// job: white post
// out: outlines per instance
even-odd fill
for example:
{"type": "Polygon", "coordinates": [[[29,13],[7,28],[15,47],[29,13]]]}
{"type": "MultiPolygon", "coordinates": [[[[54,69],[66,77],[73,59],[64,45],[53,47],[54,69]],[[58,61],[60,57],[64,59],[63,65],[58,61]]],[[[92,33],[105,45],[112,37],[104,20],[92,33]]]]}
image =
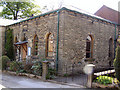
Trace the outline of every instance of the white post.
{"type": "Polygon", "coordinates": [[[88,88],[92,88],[92,79],[93,71],[93,67],[96,65],[91,64],[87,64],[84,68],[84,72],[88,75],[87,82],[87,86],[88,88]]]}

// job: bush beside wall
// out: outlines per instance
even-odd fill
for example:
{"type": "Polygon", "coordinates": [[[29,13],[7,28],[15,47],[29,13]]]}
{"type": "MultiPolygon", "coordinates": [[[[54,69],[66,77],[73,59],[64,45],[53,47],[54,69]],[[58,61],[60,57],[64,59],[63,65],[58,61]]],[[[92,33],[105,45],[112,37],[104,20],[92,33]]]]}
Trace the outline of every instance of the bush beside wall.
{"type": "Polygon", "coordinates": [[[8,66],[7,67],[7,63],[10,61],[9,57],[5,56],[1,56],[3,57],[0,57],[0,69],[5,70],[6,70],[8,66]]]}

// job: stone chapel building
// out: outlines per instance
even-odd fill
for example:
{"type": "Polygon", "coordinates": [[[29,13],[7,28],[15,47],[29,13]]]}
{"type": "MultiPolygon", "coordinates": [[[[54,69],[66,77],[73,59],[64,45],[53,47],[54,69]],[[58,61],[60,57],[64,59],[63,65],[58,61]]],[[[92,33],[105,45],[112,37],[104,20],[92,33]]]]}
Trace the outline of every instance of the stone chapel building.
{"type": "Polygon", "coordinates": [[[59,9],[30,18],[7,26],[5,27],[13,29],[14,41],[14,46],[16,54],[16,60],[21,60],[21,61],[28,57],[28,55],[32,55],[30,56],[32,60],[33,61],[37,59],[40,60],[44,58],[50,61],[58,69],[58,73],[64,74],[66,68],[69,72],[67,73],[71,73],[71,64],[76,63],[74,64],[79,65],[79,67],[75,67],[75,72],[82,72],[84,67],[88,62],[92,62],[95,66],[95,68],[106,67],[113,66],[109,64],[113,62],[115,55],[116,41],[118,33],[118,28],[117,24],[110,21],[97,16],[84,13],[73,10],[68,9],[64,7],[60,9],[59,9]],[[67,68],[63,67],[67,64],[67,68]]]}

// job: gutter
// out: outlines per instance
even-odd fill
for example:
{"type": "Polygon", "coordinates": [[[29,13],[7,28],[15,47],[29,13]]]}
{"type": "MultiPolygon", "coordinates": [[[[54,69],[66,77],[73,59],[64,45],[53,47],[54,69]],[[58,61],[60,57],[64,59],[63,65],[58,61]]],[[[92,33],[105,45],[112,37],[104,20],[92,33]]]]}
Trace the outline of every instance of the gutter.
{"type": "Polygon", "coordinates": [[[58,10],[58,12],[57,10],[58,16],[57,21],[58,19],[57,24],[57,42],[56,55],[56,72],[58,72],[58,57],[59,59],[58,55],[59,43],[59,22],[60,14],[60,10],[58,10]]]}

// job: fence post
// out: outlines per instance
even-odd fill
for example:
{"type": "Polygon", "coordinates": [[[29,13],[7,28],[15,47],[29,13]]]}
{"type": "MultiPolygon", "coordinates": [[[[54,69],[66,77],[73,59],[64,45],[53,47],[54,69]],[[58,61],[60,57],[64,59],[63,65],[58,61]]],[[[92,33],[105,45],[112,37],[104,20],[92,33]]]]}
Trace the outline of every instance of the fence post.
{"type": "Polygon", "coordinates": [[[42,64],[42,80],[46,80],[46,78],[48,71],[48,61],[43,61],[42,64]]]}

